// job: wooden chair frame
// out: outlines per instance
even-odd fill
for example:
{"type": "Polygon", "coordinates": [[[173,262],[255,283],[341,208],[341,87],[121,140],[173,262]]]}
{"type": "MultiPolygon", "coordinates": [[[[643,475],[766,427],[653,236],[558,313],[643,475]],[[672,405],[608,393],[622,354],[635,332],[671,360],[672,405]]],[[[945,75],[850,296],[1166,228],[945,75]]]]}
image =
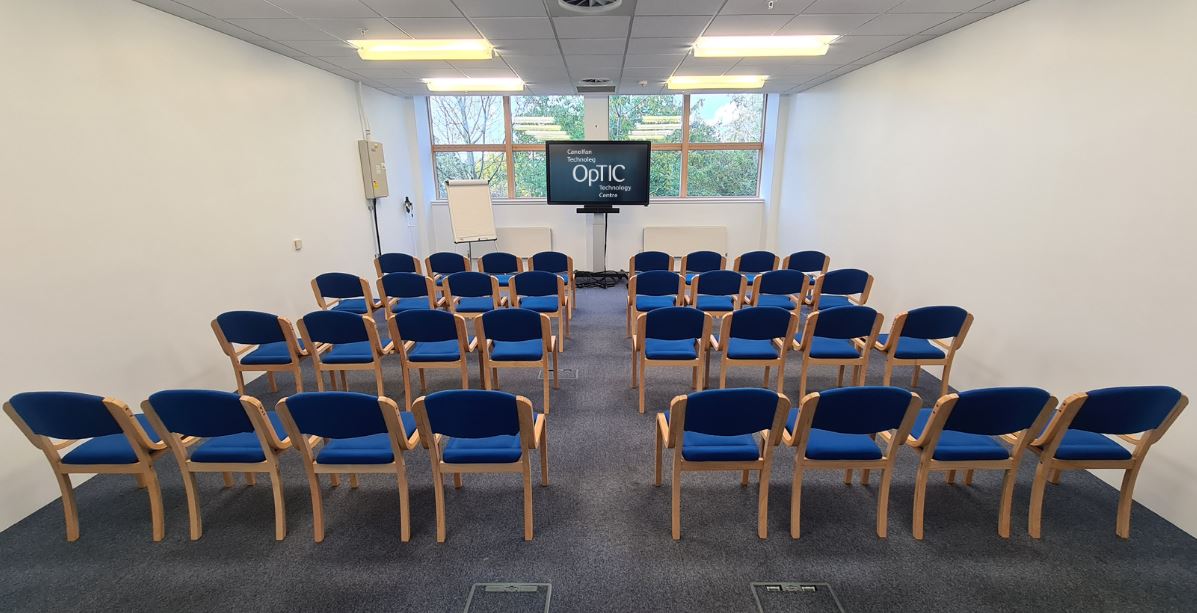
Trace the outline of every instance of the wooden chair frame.
{"type": "Polygon", "coordinates": [[[138,461],[128,464],[67,464],[62,462],[63,451],[84,439],[62,440],[58,441],[35,433],[9,402],[4,402],[4,410],[31,443],[45,454],[60,490],[66,529],[66,541],[71,542],[77,541],[80,535],[77,503],[70,474],[129,474],[135,476],[139,488],[145,488],[149,496],[153,542],[160,542],[164,536],[164,512],[160,484],[153,463],[168,450],[166,443],[153,443],[126,404],[121,400],[105,397],[103,403],[129,442],[138,461]]]}
{"type": "MultiPolygon", "coordinates": [[[[550,273],[557,277],[557,290],[558,308],[556,312],[550,313],[541,313],[557,320],[557,327],[559,334],[559,341],[556,347],[561,353],[565,352],[565,339],[570,336],[570,321],[572,317],[572,301],[566,293],[566,286],[563,279],[554,273],[550,273]]],[[[521,298],[518,292],[516,280],[513,276],[509,283],[509,291],[511,298],[511,305],[515,308],[521,308],[521,298]]]]}
{"type": "Polygon", "coordinates": [[[443,543],[446,539],[446,523],[444,482],[443,475],[453,474],[455,490],[462,487],[462,475],[468,473],[520,473],[523,481],[524,531],[524,541],[533,541],[532,481],[530,451],[534,449],[539,450],[541,470],[540,484],[543,488],[549,485],[548,464],[547,416],[533,413],[531,401],[523,396],[516,396],[522,451],[520,460],[512,463],[448,463],[443,460],[442,444],[445,437],[432,432],[425,405],[425,396],[417,399],[413,408],[419,431],[430,454],[430,462],[433,474],[437,525],[437,543],[443,543]]]}
{"type": "MultiPolygon", "coordinates": [[[[644,312],[639,311],[636,306],[637,288],[637,275],[631,275],[628,281],[628,292],[626,308],[627,336],[631,338],[633,324],[644,312]]],[[[678,289],[674,297],[674,306],[685,306],[686,302],[686,298],[685,289],[686,287],[684,275],[678,275],[678,289]]]]}
{"type": "Polygon", "coordinates": [[[695,339],[698,344],[695,359],[677,360],[647,359],[646,354],[646,329],[647,313],[640,313],[637,318],[637,332],[632,337],[632,388],[638,388],[638,407],[641,414],[645,413],[645,391],[648,366],[659,367],[682,366],[692,368],[692,390],[701,391],[707,379],[707,368],[709,364],[710,343],[712,339],[711,332],[713,317],[708,313],[703,313],[704,319],[702,331],[699,337],[695,339]]]}
{"type": "MultiPolygon", "coordinates": [[[[466,320],[459,314],[454,314],[458,345],[459,360],[437,362],[411,361],[407,355],[417,342],[402,340],[394,317],[388,317],[387,323],[395,350],[400,356],[405,398],[405,405],[410,412],[413,405],[411,390],[410,371],[414,370],[418,371],[421,396],[427,393],[425,369],[456,369],[460,371],[462,389],[469,389],[468,354],[473,353],[478,345],[478,338],[469,339],[466,330],[466,320]]],[[[484,370],[480,364],[480,377],[485,383],[484,370]]]]}
{"type": "MultiPolygon", "coordinates": [[[[694,284],[685,280],[686,274],[690,272],[688,269],[688,261],[689,253],[681,257],[678,272],[682,275],[683,281],[691,294],[694,292],[692,287],[694,284]]],[[[726,269],[727,263],[726,255],[721,255],[720,264],[720,269],[726,269]]],[[[741,297],[745,293],[741,290],[741,297]]],[[[711,272],[709,271],[702,271],[697,274],[703,272],[711,272]]]]}
{"type": "MultiPolygon", "coordinates": [[[[374,264],[377,278],[380,278],[386,274],[382,269],[381,260],[381,256],[376,256],[374,259],[374,264]]],[[[419,257],[411,256],[415,268],[414,272],[418,274],[423,274],[423,263],[419,257]]],[[[380,298],[383,294],[380,289],[380,298]]],[[[411,254],[403,254],[407,256],[411,254]]]]}
{"type": "MultiPolygon", "coordinates": [[[[436,271],[431,264],[431,255],[424,260],[426,270],[429,272],[425,275],[432,278],[434,283],[434,288],[440,291],[441,295],[437,297],[438,304],[447,299],[447,293],[443,283],[437,284],[438,279],[445,278],[451,273],[444,273],[436,271]]],[[[471,258],[459,254],[464,262],[464,271],[473,271],[471,258]]],[[[462,271],[453,271],[457,273],[462,271]]]]}
{"type": "Polygon", "coordinates": [[[884,437],[885,447],[880,460],[818,460],[806,458],[806,448],[809,438],[803,434],[809,433],[820,396],[817,391],[803,397],[793,433],[783,430],[782,439],[785,444],[795,449],[791,503],[790,533],[793,539],[800,539],[800,517],[803,477],[804,471],[814,469],[846,470],[844,484],[851,485],[852,470],[862,470],[862,484],[867,484],[870,470],[880,470],[880,487],[877,498],[876,534],[881,538],[886,538],[890,487],[897,453],[907,439],[921,406],[922,399],[914,392],[902,421],[893,434],[884,437]]]}
{"type": "Polygon", "coordinates": [[[687,396],[683,395],[676,396],[671,400],[670,419],[666,420],[663,411],[657,414],[654,440],[655,462],[654,486],[662,485],[662,463],[663,449],[673,449],[671,484],[671,531],[673,540],[681,540],[680,512],[681,498],[681,477],[683,472],[716,471],[738,471],[742,472],[741,487],[747,487],[750,471],[758,471],[758,513],[757,534],[760,539],[767,539],[768,491],[774,449],[781,440],[790,405],[788,397],[780,393],[772,426],[769,430],[760,431],[760,455],[755,461],[688,461],[683,458],[682,453],[687,396]]]}
{"type": "MultiPolygon", "coordinates": [[[[565,272],[569,278],[568,282],[562,279],[563,283],[569,294],[569,308],[568,317],[572,319],[577,300],[577,281],[574,266],[574,262],[572,256],[561,254],[566,256],[567,267],[567,271],[546,271],[555,273],[560,277],[560,272],[565,272]]],[[[527,270],[531,271],[540,270],[532,266],[531,257],[529,257],[529,266],[527,270]]]]}
{"type": "MultiPolygon", "coordinates": [[[[804,280],[802,285],[802,289],[799,293],[787,295],[793,304],[793,309],[797,312],[804,303],[805,296],[810,292],[813,286],[809,281],[809,275],[804,273],[804,280]]],[[[760,287],[764,273],[760,273],[755,277],[751,286],[751,291],[749,302],[751,306],[759,306],[759,303],[761,294],[760,287]]]]}
{"type": "Polygon", "coordinates": [[[886,358],[883,385],[890,386],[893,369],[898,366],[913,366],[914,370],[912,375],[911,386],[917,386],[920,373],[923,366],[942,366],[942,370],[940,396],[948,394],[950,373],[956,351],[962,346],[973,321],[973,314],[967,314],[960,330],[950,343],[946,343],[941,339],[929,339],[930,342],[944,352],[945,357],[941,359],[908,359],[896,357],[899,341],[908,313],[903,311],[895,319],[886,343],[875,341],[873,347],[885,354],[886,358]]]}
{"type": "MultiPolygon", "coordinates": [[[[361,285],[361,298],[363,298],[367,310],[366,314],[372,317],[377,310],[383,308],[384,304],[381,300],[378,301],[374,300],[370,282],[366,278],[358,277],[361,285]]],[[[343,298],[335,298],[327,299],[322,294],[320,290],[316,279],[314,277],[310,283],[318,305],[321,310],[332,310],[342,302],[343,298]]]]}
{"type": "Polygon", "coordinates": [[[812,358],[809,354],[819,313],[815,311],[808,315],[803,328],[802,341],[793,341],[793,350],[801,355],[799,394],[802,398],[806,398],[806,385],[809,368],[813,366],[824,365],[839,366],[836,387],[843,386],[844,369],[849,366],[853,367],[852,385],[857,386],[864,385],[871,347],[875,345],[883,320],[882,313],[877,313],[869,336],[852,340],[860,354],[859,358],[812,358]]]}
{"type": "Polygon", "coordinates": [[[1188,404],[1188,398],[1182,395],[1173,408],[1157,428],[1134,435],[1118,434],[1116,438],[1132,446],[1130,460],[1064,460],[1055,458],[1055,454],[1072,422],[1088,397],[1087,393],[1081,392],[1069,396],[1055,412],[1043,433],[1028,445],[1028,449],[1040,457],[1032,486],[1028,526],[1030,537],[1037,539],[1041,537],[1041,522],[1044,497],[1047,483],[1058,484],[1063,470],[1120,469],[1124,471],[1117,508],[1116,535],[1124,540],[1129,538],[1134,486],[1149,448],[1160,440],[1188,404]]]}
{"type": "Polygon", "coordinates": [[[231,472],[245,473],[247,485],[255,485],[254,473],[265,473],[270,475],[274,501],[275,539],[281,541],[286,537],[286,524],[285,501],[280,464],[278,460],[279,454],[291,447],[290,438],[278,439],[261,403],[255,398],[243,394],[240,401],[247,414],[263,452],[265,461],[254,463],[212,462],[192,462],[187,449],[203,438],[181,436],[167,428],[149,400],[142,401],[141,408],[156,431],[160,434],[175,458],[180,470],[187,499],[189,518],[190,540],[198,540],[202,535],[202,520],[198,498],[198,490],[195,475],[199,473],[224,473],[224,488],[233,487],[231,472]]]}
{"type": "MultiPolygon", "coordinates": [[[[747,282],[745,278],[741,274],[741,282],[737,293],[733,295],[733,311],[738,310],[744,306],[746,302],[747,282]]],[[[683,272],[682,279],[685,288],[687,288],[685,295],[685,304],[691,306],[697,307],[697,300],[699,295],[698,288],[698,283],[685,284],[685,278],[683,272]]]]}
{"type": "MultiPolygon", "coordinates": [[[[787,353],[791,346],[799,321],[799,314],[795,311],[790,311],[790,321],[787,327],[786,336],[773,339],[773,344],[777,350],[779,357],[771,359],[734,359],[728,356],[729,343],[723,343],[722,339],[731,339],[731,331],[732,319],[736,312],[728,313],[722,317],[719,337],[710,336],[711,352],[720,352],[720,368],[719,389],[726,388],[726,379],[728,370],[733,366],[748,367],[764,367],[764,377],[762,387],[769,388],[770,368],[776,368],[777,376],[777,391],[781,394],[784,390],[784,371],[786,363],[787,353]]],[[[709,374],[709,352],[706,370],[709,374]]]]}
{"type": "Polygon", "coordinates": [[[379,397],[378,402],[386,424],[394,458],[390,464],[320,464],[315,461],[314,447],[321,439],[315,436],[305,437],[298,427],[286,404],[286,398],[279,400],[276,407],[289,439],[301,455],[309,485],[313,515],[314,542],[320,543],[324,540],[325,528],[321,487],[318,474],[331,474],[333,488],[339,484],[338,474],[351,473],[350,486],[354,489],[358,487],[357,474],[362,473],[392,474],[396,476],[400,498],[401,542],[410,541],[410,518],[409,489],[403,452],[415,449],[421,442],[419,431],[407,434],[400,419],[398,405],[388,397],[379,397]]]}
{"type": "Polygon", "coordinates": [[[550,319],[545,313],[538,313],[541,319],[542,355],[541,360],[529,361],[495,360],[490,357],[494,342],[486,337],[482,318],[475,319],[475,335],[481,364],[483,389],[492,390],[499,390],[499,368],[537,368],[542,370],[544,411],[546,415],[550,412],[550,369],[552,376],[552,389],[559,389],[558,372],[558,338],[552,334],[550,319]],[[551,370],[549,362],[551,357],[552,363],[551,370]]]}
{"type": "MultiPolygon", "coordinates": [[[[933,457],[945,425],[959,398],[958,394],[952,393],[941,397],[937,402],[920,436],[908,435],[904,442],[919,454],[919,463],[915,486],[912,527],[914,539],[921,540],[924,536],[924,516],[926,493],[930,472],[935,471],[946,471],[948,484],[953,484],[956,471],[964,471],[964,485],[971,485],[974,470],[1003,470],[1004,474],[998,522],[998,534],[1003,538],[1009,538],[1012,512],[1012,501],[1018,470],[1024,451],[1038,432],[1042,432],[1051,416],[1058,401],[1054,396],[1049,398],[1036,419],[1029,428],[1007,436],[1012,445],[1009,458],[1002,460],[976,460],[954,461],[937,460],[933,457]]],[[[887,444],[892,436],[888,431],[878,434],[887,444]]],[[[868,478],[862,475],[862,481],[868,478]]]]}
{"type": "MultiPolygon", "coordinates": [[[[436,309],[444,304],[444,298],[437,299],[436,295],[437,289],[433,279],[423,274],[425,280],[429,309],[436,309]]],[[[387,317],[393,316],[391,308],[400,298],[388,296],[384,287],[381,276],[376,282],[380,298],[387,317]]]]}
{"type": "MultiPolygon", "coordinates": [[[[826,270],[816,278],[814,284],[810,288],[810,296],[806,303],[811,305],[812,310],[818,310],[820,300],[822,296],[822,288],[827,272],[826,270]]],[[[859,294],[844,295],[851,305],[866,305],[874,280],[873,274],[868,274],[865,286],[859,294]]]]}
{"type": "Polygon", "coordinates": [[[290,372],[293,376],[297,393],[304,391],[301,362],[302,357],[309,355],[307,348],[299,348],[294,326],[289,319],[279,316],[278,321],[291,356],[291,364],[241,364],[241,357],[257,349],[261,345],[253,344],[245,345],[238,349],[224,334],[216,319],[212,320],[211,325],[223,352],[231,361],[239,393],[245,395],[244,372],[266,372],[270,391],[277,393],[278,389],[275,377],[275,372],[290,372]]]}
{"type": "MultiPolygon", "coordinates": [[[[458,296],[454,294],[450,285],[450,280],[447,276],[443,284],[444,300],[450,312],[468,319],[473,319],[479,317],[484,312],[461,312],[456,309],[461,298],[484,297],[482,296],[458,296]]],[[[491,290],[492,308],[497,309],[508,305],[508,301],[507,297],[502,295],[501,288],[496,277],[490,274],[491,290]]]]}
{"type": "Polygon", "coordinates": [[[378,395],[385,395],[384,382],[382,367],[382,357],[395,351],[396,342],[394,338],[386,346],[382,345],[373,316],[360,315],[373,353],[373,361],[366,363],[324,363],[321,359],[321,355],[332,349],[335,344],[313,341],[301,317],[298,325],[302,337],[312,359],[316,377],[318,391],[324,391],[323,373],[327,372],[333,390],[338,389],[335,373],[340,372],[340,389],[348,391],[346,377],[348,371],[370,371],[374,374],[378,395]]]}

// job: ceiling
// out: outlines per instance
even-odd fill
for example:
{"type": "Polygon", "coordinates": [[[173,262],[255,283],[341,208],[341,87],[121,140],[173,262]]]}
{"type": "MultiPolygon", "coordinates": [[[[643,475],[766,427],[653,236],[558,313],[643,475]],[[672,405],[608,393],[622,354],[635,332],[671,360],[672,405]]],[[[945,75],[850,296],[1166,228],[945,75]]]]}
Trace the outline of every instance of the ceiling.
{"type": "Polygon", "coordinates": [[[621,6],[604,13],[584,15],[569,12],[554,0],[135,0],[145,4],[322,69],[397,95],[427,95],[423,77],[521,77],[531,94],[576,94],[575,83],[582,78],[608,78],[625,94],[659,94],[670,75],[769,74],[765,91],[794,93],[809,88],[1013,6],[1026,0],[775,0],[770,10],[767,0],[624,0],[621,6]],[[484,61],[367,62],[359,59],[347,39],[472,38],[482,36],[495,45],[498,57],[484,61]],[[800,34],[842,34],[825,56],[792,58],[699,59],[687,54],[698,35],[743,36],[795,35],[800,34]]]}

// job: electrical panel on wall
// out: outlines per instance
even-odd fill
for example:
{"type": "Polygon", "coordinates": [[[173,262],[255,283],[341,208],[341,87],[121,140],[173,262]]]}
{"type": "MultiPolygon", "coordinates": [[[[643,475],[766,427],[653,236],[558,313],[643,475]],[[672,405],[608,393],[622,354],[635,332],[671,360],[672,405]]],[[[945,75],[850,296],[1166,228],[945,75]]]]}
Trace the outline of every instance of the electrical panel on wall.
{"type": "Polygon", "coordinates": [[[358,140],[358,147],[361,164],[365,195],[367,199],[381,198],[389,195],[383,149],[383,145],[378,142],[363,140],[358,140]]]}

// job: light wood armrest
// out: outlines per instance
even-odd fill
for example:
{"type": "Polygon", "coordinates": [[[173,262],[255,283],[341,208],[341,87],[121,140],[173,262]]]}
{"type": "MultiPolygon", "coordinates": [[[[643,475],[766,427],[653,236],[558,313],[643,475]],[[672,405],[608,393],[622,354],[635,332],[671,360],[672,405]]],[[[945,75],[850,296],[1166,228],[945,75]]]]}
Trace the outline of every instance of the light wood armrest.
{"type": "Polygon", "coordinates": [[[709,341],[710,349],[714,351],[720,351],[720,343],[718,338],[712,333],[709,337],[709,341]]]}
{"type": "Polygon", "coordinates": [[[543,414],[537,414],[534,426],[534,443],[537,449],[542,448],[546,432],[546,416],[543,414]]]}
{"type": "Polygon", "coordinates": [[[664,443],[663,448],[672,448],[670,436],[670,426],[663,412],[658,412],[656,422],[657,427],[662,434],[664,443]]]}
{"type": "Polygon", "coordinates": [[[473,352],[477,349],[478,341],[477,337],[471,339],[467,347],[467,352],[473,352]]]}

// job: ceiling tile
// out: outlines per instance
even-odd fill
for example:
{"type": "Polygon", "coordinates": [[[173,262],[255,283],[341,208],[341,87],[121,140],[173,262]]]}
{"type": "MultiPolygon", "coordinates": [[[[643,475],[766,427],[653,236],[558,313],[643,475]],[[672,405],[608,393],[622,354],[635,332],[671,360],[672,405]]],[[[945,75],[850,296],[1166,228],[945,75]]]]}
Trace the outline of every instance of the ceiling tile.
{"type": "Polygon", "coordinates": [[[727,0],[727,2],[719,13],[721,15],[753,14],[778,16],[793,15],[800,13],[810,5],[813,0],[775,0],[773,8],[769,8],[767,0],[727,0]]]}
{"type": "Polygon", "coordinates": [[[866,14],[802,14],[794,18],[776,33],[780,35],[846,34],[850,33],[857,28],[874,18],[874,15],[866,14]]]}
{"type": "Polygon", "coordinates": [[[565,55],[565,61],[571,73],[580,69],[584,71],[597,71],[608,72],[613,71],[617,73],[621,69],[622,56],[614,55],[565,55]]]}
{"type": "Polygon", "coordinates": [[[678,68],[674,71],[673,75],[686,76],[720,75],[732,68],[740,61],[738,58],[701,58],[687,57],[678,68]]]}
{"type": "Polygon", "coordinates": [[[251,42],[255,42],[266,39],[262,36],[226,21],[215,19],[199,19],[194,22],[211,29],[239,39],[251,42]]]}
{"type": "Polygon", "coordinates": [[[372,39],[406,39],[410,37],[384,18],[362,18],[360,19],[309,19],[304,21],[311,26],[326,32],[335,37],[347,40],[372,39]]]}
{"type": "Polygon", "coordinates": [[[391,18],[390,22],[414,38],[420,39],[437,38],[477,38],[479,34],[466,18],[391,18]]]}
{"type": "Polygon", "coordinates": [[[636,15],[703,15],[712,16],[723,6],[724,0],[638,0],[636,6],[636,15]]]}
{"type": "Polygon", "coordinates": [[[207,14],[207,16],[222,18],[287,18],[293,16],[288,13],[269,3],[259,0],[181,0],[180,3],[207,14]]]}
{"type": "Polygon", "coordinates": [[[896,53],[913,47],[936,37],[929,35],[918,35],[905,38],[879,50],[896,53]]]}
{"type": "Polygon", "coordinates": [[[952,16],[950,14],[942,13],[910,13],[906,14],[886,14],[877,16],[852,33],[861,35],[912,35],[944,22],[952,16]]]}
{"type": "Polygon", "coordinates": [[[925,35],[938,36],[960,28],[990,16],[990,13],[964,13],[926,30],[921,33],[925,35]]]}
{"type": "Polygon", "coordinates": [[[588,54],[624,54],[627,42],[627,38],[601,38],[599,39],[563,39],[560,44],[564,53],[573,55],[588,54]]]}
{"type": "Polygon", "coordinates": [[[815,65],[811,64],[797,65],[792,63],[784,64],[757,62],[749,63],[745,59],[724,74],[737,75],[767,75],[773,78],[785,79],[804,80],[818,76],[838,67],[834,65],[815,65]]]}
{"type": "Polygon", "coordinates": [[[361,0],[362,3],[368,6],[383,17],[405,17],[409,18],[430,17],[461,17],[462,13],[450,2],[422,0],[361,0]]]}
{"type": "Polygon", "coordinates": [[[903,0],[817,0],[804,11],[804,13],[871,13],[876,14],[885,12],[899,4],[903,0]]]}
{"type": "Polygon", "coordinates": [[[552,27],[547,17],[510,17],[508,18],[480,18],[472,20],[475,25],[487,39],[519,39],[554,38],[552,27]]]}
{"type": "MultiPolygon", "coordinates": [[[[454,0],[455,4],[469,17],[547,17],[543,0],[454,0]]],[[[426,2],[429,0],[414,0],[418,2],[426,2]]]]}
{"type": "Polygon", "coordinates": [[[458,66],[458,70],[467,77],[476,78],[512,78],[517,76],[516,73],[509,68],[498,69],[476,68],[471,68],[464,66],[458,66]]]}
{"type": "Polygon", "coordinates": [[[671,74],[676,65],[665,67],[623,67],[622,76],[625,80],[630,78],[637,79],[658,79],[663,80],[671,74]]]}
{"type": "Polygon", "coordinates": [[[688,52],[693,44],[694,38],[638,38],[634,37],[629,40],[627,53],[631,54],[638,53],[677,53],[688,52]]]}
{"type": "Polygon", "coordinates": [[[182,18],[188,20],[197,22],[202,19],[209,19],[213,16],[171,0],[135,0],[139,3],[182,18]]]}
{"type": "Polygon", "coordinates": [[[378,17],[379,15],[358,0],[270,0],[270,3],[298,17],[309,18],[341,18],[378,17]]]}
{"type": "Polygon", "coordinates": [[[903,3],[892,9],[890,13],[932,13],[936,12],[953,13],[969,12],[988,2],[990,0],[905,0],[903,3]]]}
{"type": "Polygon", "coordinates": [[[557,40],[553,38],[539,39],[496,39],[487,37],[490,41],[503,56],[523,55],[533,55],[556,54],[560,53],[557,40]]]}
{"type": "Polygon", "coordinates": [[[276,40],[327,40],[334,38],[299,19],[280,19],[266,18],[264,19],[231,19],[227,22],[271,39],[276,40]]]}
{"type": "Polygon", "coordinates": [[[631,18],[626,16],[580,16],[576,17],[556,17],[552,18],[558,38],[604,38],[623,37],[627,36],[631,18]]]}
{"type": "Polygon", "coordinates": [[[455,68],[462,69],[468,67],[474,70],[510,70],[509,65],[504,59],[496,57],[488,60],[457,60],[447,62],[455,68]]]}
{"type": "Polygon", "coordinates": [[[302,52],[306,55],[320,58],[335,57],[357,57],[358,55],[356,48],[343,41],[327,40],[325,41],[286,41],[286,45],[302,52]]]}
{"type": "Polygon", "coordinates": [[[507,64],[517,69],[533,69],[556,68],[564,69],[564,61],[561,55],[556,55],[534,56],[503,56],[507,64]]]}
{"type": "Polygon", "coordinates": [[[707,16],[638,16],[633,23],[631,36],[636,37],[676,37],[693,38],[702,34],[703,30],[712,19],[707,16]]]}
{"type": "Polygon", "coordinates": [[[686,54],[627,54],[624,59],[624,66],[637,67],[675,67],[686,58],[686,54]]]}
{"type": "Polygon", "coordinates": [[[773,34],[789,21],[789,16],[778,17],[766,15],[732,15],[716,17],[703,34],[707,36],[767,36],[773,34]]]}
{"type": "Polygon", "coordinates": [[[992,0],[992,1],[977,8],[975,12],[998,12],[1026,2],[1026,0],[992,0]]]}

